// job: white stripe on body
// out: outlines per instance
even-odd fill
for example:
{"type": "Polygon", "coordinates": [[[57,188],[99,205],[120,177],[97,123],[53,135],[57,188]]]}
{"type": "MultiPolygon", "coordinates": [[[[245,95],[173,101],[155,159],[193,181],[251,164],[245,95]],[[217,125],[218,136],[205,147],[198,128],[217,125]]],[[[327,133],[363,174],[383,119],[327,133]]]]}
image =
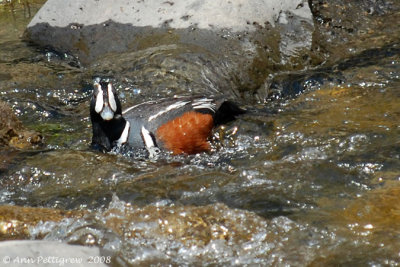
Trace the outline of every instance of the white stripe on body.
{"type": "MultiPolygon", "coordinates": [[[[134,105],[126,109],[121,113],[124,114],[135,108],[136,108],[142,105],[149,104],[156,104],[163,101],[164,100],[169,99],[167,98],[162,98],[158,100],[155,100],[149,101],[134,105]]],[[[183,98],[184,96],[180,97],[182,96],[174,96],[174,100],[175,99],[183,98]]]]}
{"type": "Polygon", "coordinates": [[[193,101],[192,105],[194,109],[208,109],[215,113],[216,109],[216,105],[213,101],[213,99],[205,98],[200,98],[202,99],[197,99],[194,101],[193,101]]]}
{"type": "Polygon", "coordinates": [[[142,125],[141,131],[142,137],[146,147],[148,149],[152,147],[155,147],[155,145],[152,137],[149,131],[143,126],[142,125]]]}
{"type": "MultiPolygon", "coordinates": [[[[192,103],[193,110],[194,109],[208,109],[215,113],[216,109],[216,105],[213,101],[213,99],[206,98],[203,98],[199,99],[195,99],[192,103]]],[[[186,105],[192,101],[178,101],[155,114],[149,117],[147,121],[151,121],[165,113],[174,109],[177,109],[186,105]]],[[[126,109],[121,114],[125,114],[133,109],[145,104],[156,104],[160,101],[149,101],[147,102],[141,103],[130,107],[126,109]]],[[[179,100],[179,97],[175,97],[178,98],[179,100]]]]}
{"type": "Polygon", "coordinates": [[[149,122],[166,113],[172,110],[177,109],[186,105],[191,102],[189,101],[180,101],[173,104],[168,106],[168,107],[149,117],[148,120],[149,122]]]}
{"type": "Polygon", "coordinates": [[[158,102],[156,101],[149,101],[147,102],[142,103],[135,105],[134,105],[126,109],[121,113],[124,114],[125,114],[131,110],[138,107],[142,105],[149,104],[154,104],[158,102]]]}
{"type": "Polygon", "coordinates": [[[153,139],[149,131],[148,131],[143,125],[141,131],[142,138],[145,144],[146,148],[149,153],[149,158],[153,158],[151,159],[157,158],[158,154],[160,153],[160,149],[159,148],[155,146],[153,139]]]}
{"type": "Polygon", "coordinates": [[[128,140],[130,129],[130,124],[127,120],[126,123],[126,124],[122,133],[120,137],[116,142],[118,146],[122,146],[121,145],[126,143],[128,140]]]}

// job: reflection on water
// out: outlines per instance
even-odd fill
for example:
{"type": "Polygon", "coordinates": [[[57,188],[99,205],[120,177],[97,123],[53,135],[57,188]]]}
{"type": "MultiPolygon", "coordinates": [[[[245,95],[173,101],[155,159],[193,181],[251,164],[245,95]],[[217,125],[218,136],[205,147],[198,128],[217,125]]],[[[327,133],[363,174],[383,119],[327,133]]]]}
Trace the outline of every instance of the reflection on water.
{"type": "MultiPolygon", "coordinates": [[[[251,103],[244,103],[253,113],[244,116],[227,128],[239,127],[236,135],[226,138],[215,144],[216,152],[185,157],[164,155],[159,161],[151,161],[144,158],[100,153],[89,150],[90,127],[88,110],[92,72],[76,65],[72,59],[47,51],[41,51],[20,41],[19,37],[28,20],[22,5],[13,12],[0,3],[0,78],[1,98],[11,106],[25,125],[42,133],[47,147],[30,150],[1,152],[2,170],[0,178],[0,239],[25,238],[40,238],[102,247],[104,255],[112,255],[116,265],[172,264],[177,265],[309,265],[313,266],[358,265],[397,266],[400,261],[399,225],[400,151],[400,54],[396,43],[371,51],[370,62],[366,51],[362,56],[362,65],[354,58],[335,68],[322,69],[321,83],[312,83],[304,93],[294,98],[277,100],[253,107],[251,103]],[[9,204],[16,205],[10,213],[9,204]]],[[[124,104],[133,104],[147,98],[156,98],[172,93],[161,90],[151,91],[142,83],[116,79],[116,84],[124,104]]],[[[296,75],[296,83],[305,84],[316,77],[314,69],[302,76],[296,75]],[[301,83],[298,77],[305,77],[301,83]]],[[[141,77],[147,77],[146,64],[153,66],[150,60],[140,62],[140,68],[131,71],[141,77]]],[[[38,6],[31,1],[30,10],[37,10],[38,6]]]]}

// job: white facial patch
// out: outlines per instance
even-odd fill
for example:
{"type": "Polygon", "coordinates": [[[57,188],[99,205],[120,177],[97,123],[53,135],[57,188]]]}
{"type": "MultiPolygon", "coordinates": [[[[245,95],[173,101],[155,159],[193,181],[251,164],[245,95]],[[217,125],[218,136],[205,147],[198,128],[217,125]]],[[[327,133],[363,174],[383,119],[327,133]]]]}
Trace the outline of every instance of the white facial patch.
{"type": "Polygon", "coordinates": [[[103,91],[100,84],[96,83],[94,84],[97,88],[97,93],[98,91],[96,98],[95,110],[98,114],[99,113],[102,111],[104,104],[103,95],[103,91]]]}
{"type": "Polygon", "coordinates": [[[163,110],[162,110],[156,114],[149,117],[148,120],[149,122],[154,119],[162,115],[163,114],[175,109],[177,109],[184,106],[189,103],[191,103],[188,101],[179,101],[169,106],[163,110]]]}
{"type": "Polygon", "coordinates": [[[125,144],[128,140],[130,129],[130,124],[127,120],[126,123],[126,124],[122,133],[119,139],[116,141],[118,146],[122,146],[120,145],[125,144]]]}
{"type": "Polygon", "coordinates": [[[114,94],[113,95],[112,84],[110,83],[109,82],[107,87],[108,91],[108,101],[111,108],[115,113],[117,109],[117,107],[114,94]]]}

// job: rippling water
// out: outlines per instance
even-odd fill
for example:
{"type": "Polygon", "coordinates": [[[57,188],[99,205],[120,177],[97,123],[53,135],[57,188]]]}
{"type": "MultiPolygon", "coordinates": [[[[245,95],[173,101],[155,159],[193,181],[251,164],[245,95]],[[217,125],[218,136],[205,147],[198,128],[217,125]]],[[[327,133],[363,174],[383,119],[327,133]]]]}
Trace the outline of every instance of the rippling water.
{"type": "MultiPolygon", "coordinates": [[[[275,86],[283,87],[300,82],[307,89],[297,97],[282,97],[263,104],[236,99],[253,111],[219,132],[227,135],[214,144],[215,152],[186,157],[165,155],[157,161],[117,154],[103,154],[89,150],[91,134],[88,109],[93,75],[106,75],[107,63],[93,69],[82,68],[69,56],[32,47],[19,39],[29,19],[26,8],[18,7],[12,12],[0,3],[0,79],[1,99],[9,103],[25,125],[42,133],[45,139],[46,147],[9,152],[6,170],[0,175],[0,205],[15,205],[19,220],[28,225],[24,238],[40,238],[101,247],[103,255],[112,255],[114,265],[274,265],[278,266],[297,265],[325,266],[336,265],[361,266],[396,266],[400,264],[400,103],[400,47],[396,43],[369,50],[336,66],[318,71],[312,70],[296,74],[296,80],[289,75],[275,86]],[[43,212],[42,207],[73,213],[53,219],[43,212]],[[35,219],[25,209],[17,210],[19,206],[34,207],[35,219]],[[315,83],[315,77],[322,77],[320,83],[315,83]]],[[[140,54],[134,54],[137,68],[119,74],[115,81],[124,106],[181,92],[177,88],[186,88],[178,75],[155,69],[154,62],[140,54]],[[171,83],[161,84],[162,75],[168,76],[171,83]],[[137,80],[127,79],[129,71],[138,76],[137,80]],[[153,76],[156,90],[151,91],[153,76]]],[[[1,223],[16,220],[0,214],[1,223]]],[[[29,10],[33,13],[40,5],[32,3],[29,10]]],[[[12,239],[2,231],[1,239],[12,239]]],[[[194,92],[201,92],[201,88],[194,87],[194,92]]]]}

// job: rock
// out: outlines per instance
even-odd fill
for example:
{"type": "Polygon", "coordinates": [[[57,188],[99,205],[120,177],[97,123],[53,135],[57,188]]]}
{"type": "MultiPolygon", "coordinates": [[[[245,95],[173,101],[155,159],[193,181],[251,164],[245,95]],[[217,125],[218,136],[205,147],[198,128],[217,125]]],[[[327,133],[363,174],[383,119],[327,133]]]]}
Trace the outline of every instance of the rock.
{"type": "Polygon", "coordinates": [[[109,266],[105,263],[111,263],[111,256],[106,256],[102,257],[98,247],[89,247],[73,245],[52,241],[26,240],[20,241],[5,241],[0,243],[0,261],[2,265],[7,266],[76,266],[109,266]]]}
{"type": "Polygon", "coordinates": [[[42,136],[34,131],[31,131],[25,128],[16,116],[10,107],[4,102],[0,101],[0,146],[9,146],[17,148],[27,148],[32,146],[37,145],[42,143],[42,136]]]}
{"type": "MultiPolygon", "coordinates": [[[[164,1],[148,0],[144,1],[122,0],[111,1],[101,0],[67,2],[62,0],[48,0],[27,27],[26,36],[32,41],[42,46],[49,46],[61,52],[66,52],[78,57],[82,64],[88,64],[110,52],[136,51],[173,44],[188,47],[191,51],[209,53],[205,61],[226,62],[221,64],[239,83],[238,87],[256,88],[273,69],[278,69],[287,64],[291,58],[301,56],[311,48],[313,25],[312,15],[306,0],[259,0],[250,2],[245,0],[228,1],[216,0],[164,1]]],[[[301,60],[296,64],[290,63],[290,68],[301,68],[302,64],[301,60]]]]}

